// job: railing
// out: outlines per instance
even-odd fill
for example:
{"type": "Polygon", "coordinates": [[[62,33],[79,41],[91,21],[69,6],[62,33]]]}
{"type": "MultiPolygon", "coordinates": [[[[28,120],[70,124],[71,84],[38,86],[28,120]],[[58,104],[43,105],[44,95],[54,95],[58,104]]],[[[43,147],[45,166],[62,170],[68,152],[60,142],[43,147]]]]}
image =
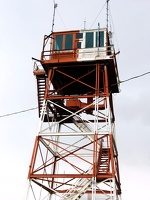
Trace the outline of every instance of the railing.
{"type": "Polygon", "coordinates": [[[49,60],[54,61],[56,60],[58,62],[64,60],[79,60],[94,59],[99,58],[99,59],[109,56],[107,57],[111,57],[115,53],[114,51],[114,47],[112,46],[107,46],[105,47],[86,48],[79,49],[65,50],[43,50],[41,56],[41,60],[49,60]]]}

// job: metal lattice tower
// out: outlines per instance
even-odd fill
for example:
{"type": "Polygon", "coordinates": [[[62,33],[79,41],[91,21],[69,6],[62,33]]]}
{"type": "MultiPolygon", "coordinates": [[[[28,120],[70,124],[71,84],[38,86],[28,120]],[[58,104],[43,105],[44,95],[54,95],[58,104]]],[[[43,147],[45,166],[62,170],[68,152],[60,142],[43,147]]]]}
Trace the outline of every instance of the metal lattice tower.
{"type": "Polygon", "coordinates": [[[115,120],[112,95],[119,92],[118,79],[118,72],[114,47],[110,42],[107,28],[102,29],[93,29],[91,30],[55,32],[49,36],[45,36],[44,39],[40,62],[36,62],[34,68],[34,74],[37,79],[38,101],[40,124],[38,133],[35,142],[28,175],[29,184],[28,193],[26,199],[51,200],[107,200],[121,200],[121,190],[119,174],[118,153],[115,138],[115,120]]]}

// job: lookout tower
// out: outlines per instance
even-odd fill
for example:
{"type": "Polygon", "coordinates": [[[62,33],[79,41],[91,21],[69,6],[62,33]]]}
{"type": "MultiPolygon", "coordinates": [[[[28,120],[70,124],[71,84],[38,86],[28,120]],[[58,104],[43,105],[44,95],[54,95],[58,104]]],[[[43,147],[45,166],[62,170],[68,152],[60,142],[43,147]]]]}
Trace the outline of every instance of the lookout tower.
{"type": "Polygon", "coordinates": [[[38,102],[40,124],[38,133],[35,142],[30,166],[28,175],[29,185],[27,199],[72,200],[95,200],[102,199],[121,200],[121,191],[119,174],[118,153],[115,138],[115,120],[112,95],[119,92],[119,88],[118,73],[115,50],[113,45],[110,41],[109,34],[107,28],[101,28],[88,30],[76,30],[57,32],[44,36],[43,47],[40,60],[34,64],[34,74],[37,80],[38,102]]]}

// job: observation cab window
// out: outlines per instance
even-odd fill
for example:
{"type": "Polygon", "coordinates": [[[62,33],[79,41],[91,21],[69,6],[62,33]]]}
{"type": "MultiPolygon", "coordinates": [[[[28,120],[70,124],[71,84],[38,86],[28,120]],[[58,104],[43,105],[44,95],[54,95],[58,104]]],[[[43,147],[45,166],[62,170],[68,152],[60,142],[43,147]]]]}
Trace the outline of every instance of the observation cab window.
{"type": "Polygon", "coordinates": [[[80,39],[83,38],[83,33],[76,33],[76,39],[80,39]]]}
{"type": "Polygon", "coordinates": [[[55,44],[55,48],[54,46],[55,50],[62,50],[62,46],[63,36],[62,34],[60,35],[56,35],[55,44]]]}
{"type": "Polygon", "coordinates": [[[56,35],[55,41],[54,50],[71,50],[73,47],[73,34],[59,34],[61,35],[56,35]]]}
{"type": "Polygon", "coordinates": [[[83,39],[83,33],[76,33],[76,40],[78,40],[77,43],[77,49],[81,49],[81,43],[80,39],[83,39]]]}
{"type": "Polygon", "coordinates": [[[75,48],[78,49],[101,47],[104,47],[105,45],[104,39],[105,41],[105,36],[104,31],[95,31],[87,32],[86,30],[82,30],[84,31],[80,33],[65,33],[56,35],[55,38],[54,46],[54,50],[58,51],[67,50],[71,50],[75,48]]]}
{"type": "Polygon", "coordinates": [[[87,31],[86,36],[85,48],[93,48],[93,34],[94,36],[93,32],[88,32],[87,31]]]}
{"type": "Polygon", "coordinates": [[[96,47],[104,47],[104,31],[98,31],[100,32],[96,32],[96,47]]]}
{"type": "MultiPolygon", "coordinates": [[[[114,55],[114,50],[113,46],[109,41],[109,36],[106,28],[103,28],[103,29],[81,30],[64,31],[60,32],[54,32],[52,38],[51,47],[50,58],[52,62],[55,61],[56,63],[59,59],[59,62],[64,62],[77,61],[85,61],[89,60],[102,59],[106,58],[109,59],[110,55],[114,55]]],[[[46,58],[47,54],[47,50],[43,51],[43,57],[46,58]]]]}
{"type": "Polygon", "coordinates": [[[104,31],[101,31],[97,32],[88,32],[86,33],[86,37],[85,48],[101,47],[104,47],[104,31]]]}
{"type": "Polygon", "coordinates": [[[71,50],[73,45],[73,34],[66,34],[65,43],[65,50],[71,50]]]}

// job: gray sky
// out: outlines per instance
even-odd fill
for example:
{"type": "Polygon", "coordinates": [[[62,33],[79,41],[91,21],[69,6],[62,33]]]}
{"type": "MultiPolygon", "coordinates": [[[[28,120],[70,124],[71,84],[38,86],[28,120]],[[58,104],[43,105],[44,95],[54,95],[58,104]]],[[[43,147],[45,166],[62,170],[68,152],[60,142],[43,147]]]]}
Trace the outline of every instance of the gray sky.
{"type": "MultiPolygon", "coordinates": [[[[53,0],[28,0],[24,1],[16,0],[1,0],[0,7],[0,24],[1,28],[0,47],[0,63],[1,67],[0,80],[0,116],[10,113],[37,107],[36,79],[33,75],[33,62],[30,57],[40,58],[40,53],[42,49],[43,36],[50,33],[51,29],[53,10],[53,0]]],[[[119,154],[120,173],[122,186],[122,196],[123,200],[142,200],[150,200],[149,188],[150,172],[150,94],[150,74],[121,84],[121,93],[114,95],[114,104],[116,116],[116,127],[117,143],[119,154]]],[[[116,51],[120,50],[120,54],[118,57],[118,67],[121,81],[150,71],[150,41],[149,43],[150,33],[149,23],[150,15],[150,0],[110,0],[110,5],[112,21],[116,51]]],[[[6,117],[0,117],[0,157],[1,161],[0,170],[0,199],[23,200],[26,190],[26,181],[35,137],[37,133],[38,123],[38,118],[37,109],[29,112],[19,114],[6,117]]],[[[106,0],[57,0],[58,6],[57,10],[54,30],[61,30],[80,29],[84,27],[84,20],[86,20],[86,28],[96,28],[99,21],[102,27],[106,25],[106,6],[100,14],[100,12],[106,0]]]]}

